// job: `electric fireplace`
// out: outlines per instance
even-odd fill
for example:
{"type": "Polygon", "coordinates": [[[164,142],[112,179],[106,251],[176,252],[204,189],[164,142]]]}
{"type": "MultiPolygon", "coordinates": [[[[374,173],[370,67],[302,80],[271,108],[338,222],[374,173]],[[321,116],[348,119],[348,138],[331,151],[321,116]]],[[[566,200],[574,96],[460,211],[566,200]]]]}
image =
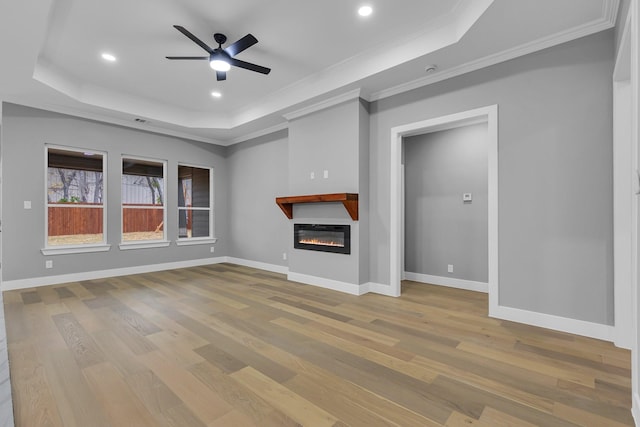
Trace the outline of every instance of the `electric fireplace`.
{"type": "Polygon", "coordinates": [[[350,225],[311,224],[294,224],[294,248],[299,249],[319,251],[346,254],[350,254],[351,250],[350,231],[350,225]]]}

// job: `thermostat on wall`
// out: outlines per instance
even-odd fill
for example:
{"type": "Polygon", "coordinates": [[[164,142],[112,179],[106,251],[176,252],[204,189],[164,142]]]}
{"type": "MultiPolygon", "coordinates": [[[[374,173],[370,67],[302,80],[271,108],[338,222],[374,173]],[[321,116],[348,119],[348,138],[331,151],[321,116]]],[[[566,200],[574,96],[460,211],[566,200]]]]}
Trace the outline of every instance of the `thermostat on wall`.
{"type": "Polygon", "coordinates": [[[471,202],[472,200],[472,193],[463,193],[463,202],[471,202]]]}

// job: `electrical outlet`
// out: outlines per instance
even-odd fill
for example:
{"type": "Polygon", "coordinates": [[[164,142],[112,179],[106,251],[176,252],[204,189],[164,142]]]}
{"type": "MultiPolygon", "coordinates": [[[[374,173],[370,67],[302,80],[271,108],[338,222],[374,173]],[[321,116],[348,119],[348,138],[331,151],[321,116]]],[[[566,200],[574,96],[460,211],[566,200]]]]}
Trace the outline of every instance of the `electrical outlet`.
{"type": "Polygon", "coordinates": [[[282,257],[283,260],[287,260],[287,253],[285,252],[283,252],[282,257]]]}
{"type": "Polygon", "coordinates": [[[212,245],[210,248],[210,253],[214,253],[215,249],[214,245],[213,247],[212,245]]]}
{"type": "Polygon", "coordinates": [[[448,273],[453,273],[453,266],[452,264],[448,264],[447,271],[448,269],[448,273]]]}
{"type": "Polygon", "coordinates": [[[49,269],[53,268],[53,261],[51,260],[46,260],[45,263],[45,268],[49,269]]]}
{"type": "Polygon", "coordinates": [[[311,180],[315,179],[315,172],[310,172],[310,178],[311,180]]]}
{"type": "Polygon", "coordinates": [[[329,176],[329,172],[328,170],[324,170],[323,175],[323,176],[326,180],[329,176]]]}

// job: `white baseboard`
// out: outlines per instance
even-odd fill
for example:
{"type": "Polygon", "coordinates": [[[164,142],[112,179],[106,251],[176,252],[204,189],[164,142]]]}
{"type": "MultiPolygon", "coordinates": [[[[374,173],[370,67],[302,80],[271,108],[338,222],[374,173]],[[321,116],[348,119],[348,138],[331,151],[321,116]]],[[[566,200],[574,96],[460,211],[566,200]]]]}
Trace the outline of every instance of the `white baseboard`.
{"type": "MultiPolygon", "coordinates": [[[[6,281],[2,282],[2,291],[14,290],[88,280],[93,280],[127,275],[138,274],[221,263],[227,262],[287,275],[288,280],[294,281],[356,295],[361,295],[370,292],[396,297],[389,285],[371,282],[360,285],[313,276],[289,272],[287,267],[254,261],[225,256],[219,257],[148,265],[86,272],[32,278],[6,281]]],[[[492,317],[575,334],[608,341],[613,341],[615,331],[613,326],[599,324],[502,306],[497,306],[488,313],[492,317]]],[[[417,280],[412,273],[407,273],[407,279],[436,284],[437,280],[431,280],[437,276],[427,276],[428,280],[417,280]]],[[[640,401],[637,394],[634,397],[635,410],[634,414],[638,415],[640,408],[640,401]]],[[[466,283],[464,289],[469,289],[469,283],[466,283]]],[[[443,283],[447,286],[457,286],[443,283]]],[[[426,275],[420,275],[423,279],[426,275]]]]}
{"type": "Polygon", "coordinates": [[[234,264],[245,266],[262,270],[283,274],[287,274],[289,271],[288,267],[272,264],[255,261],[238,258],[232,257],[227,257],[227,262],[234,264]]]}
{"type": "Polygon", "coordinates": [[[410,272],[404,272],[404,279],[424,283],[432,284],[434,285],[451,287],[466,290],[488,293],[488,283],[440,276],[435,276],[410,272]]]}
{"type": "Polygon", "coordinates": [[[613,332],[613,342],[615,346],[624,349],[631,350],[633,345],[633,332],[630,328],[620,327],[614,327],[613,332]]]}
{"type": "Polygon", "coordinates": [[[338,291],[348,293],[354,295],[361,295],[368,292],[365,284],[361,285],[353,284],[315,276],[289,272],[287,275],[288,280],[302,283],[338,291]]]}
{"type": "Polygon", "coordinates": [[[399,297],[400,295],[393,292],[392,286],[373,282],[369,282],[362,285],[366,290],[364,293],[368,292],[394,297],[399,297]]]}
{"type": "Polygon", "coordinates": [[[573,319],[547,314],[501,306],[489,309],[489,316],[496,318],[554,330],[612,342],[614,334],[614,328],[613,326],[573,319]]]}
{"type": "Polygon", "coordinates": [[[149,265],[94,271],[32,278],[6,281],[2,281],[2,291],[14,290],[65,283],[89,280],[93,280],[127,275],[148,273],[153,272],[206,265],[228,262],[228,257],[219,257],[215,258],[209,258],[149,265]]]}
{"type": "MultiPolygon", "coordinates": [[[[636,392],[633,396],[632,411],[632,415],[635,421],[636,426],[640,426],[640,394],[636,392]]],[[[639,373],[635,373],[636,375],[639,373]]]]}

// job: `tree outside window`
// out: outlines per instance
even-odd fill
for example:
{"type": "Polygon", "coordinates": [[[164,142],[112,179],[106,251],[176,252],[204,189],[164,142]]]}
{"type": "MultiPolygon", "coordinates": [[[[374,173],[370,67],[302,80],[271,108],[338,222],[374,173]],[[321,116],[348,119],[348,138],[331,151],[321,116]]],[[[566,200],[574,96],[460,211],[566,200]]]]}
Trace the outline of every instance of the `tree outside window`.
{"type": "Polygon", "coordinates": [[[122,158],[122,242],[163,241],[167,239],[164,225],[166,220],[165,197],[165,162],[130,158],[122,158]]]}
{"type": "Polygon", "coordinates": [[[47,233],[46,246],[81,245],[104,243],[105,238],[104,193],[104,155],[100,153],[51,147],[47,147],[47,233]]]}

